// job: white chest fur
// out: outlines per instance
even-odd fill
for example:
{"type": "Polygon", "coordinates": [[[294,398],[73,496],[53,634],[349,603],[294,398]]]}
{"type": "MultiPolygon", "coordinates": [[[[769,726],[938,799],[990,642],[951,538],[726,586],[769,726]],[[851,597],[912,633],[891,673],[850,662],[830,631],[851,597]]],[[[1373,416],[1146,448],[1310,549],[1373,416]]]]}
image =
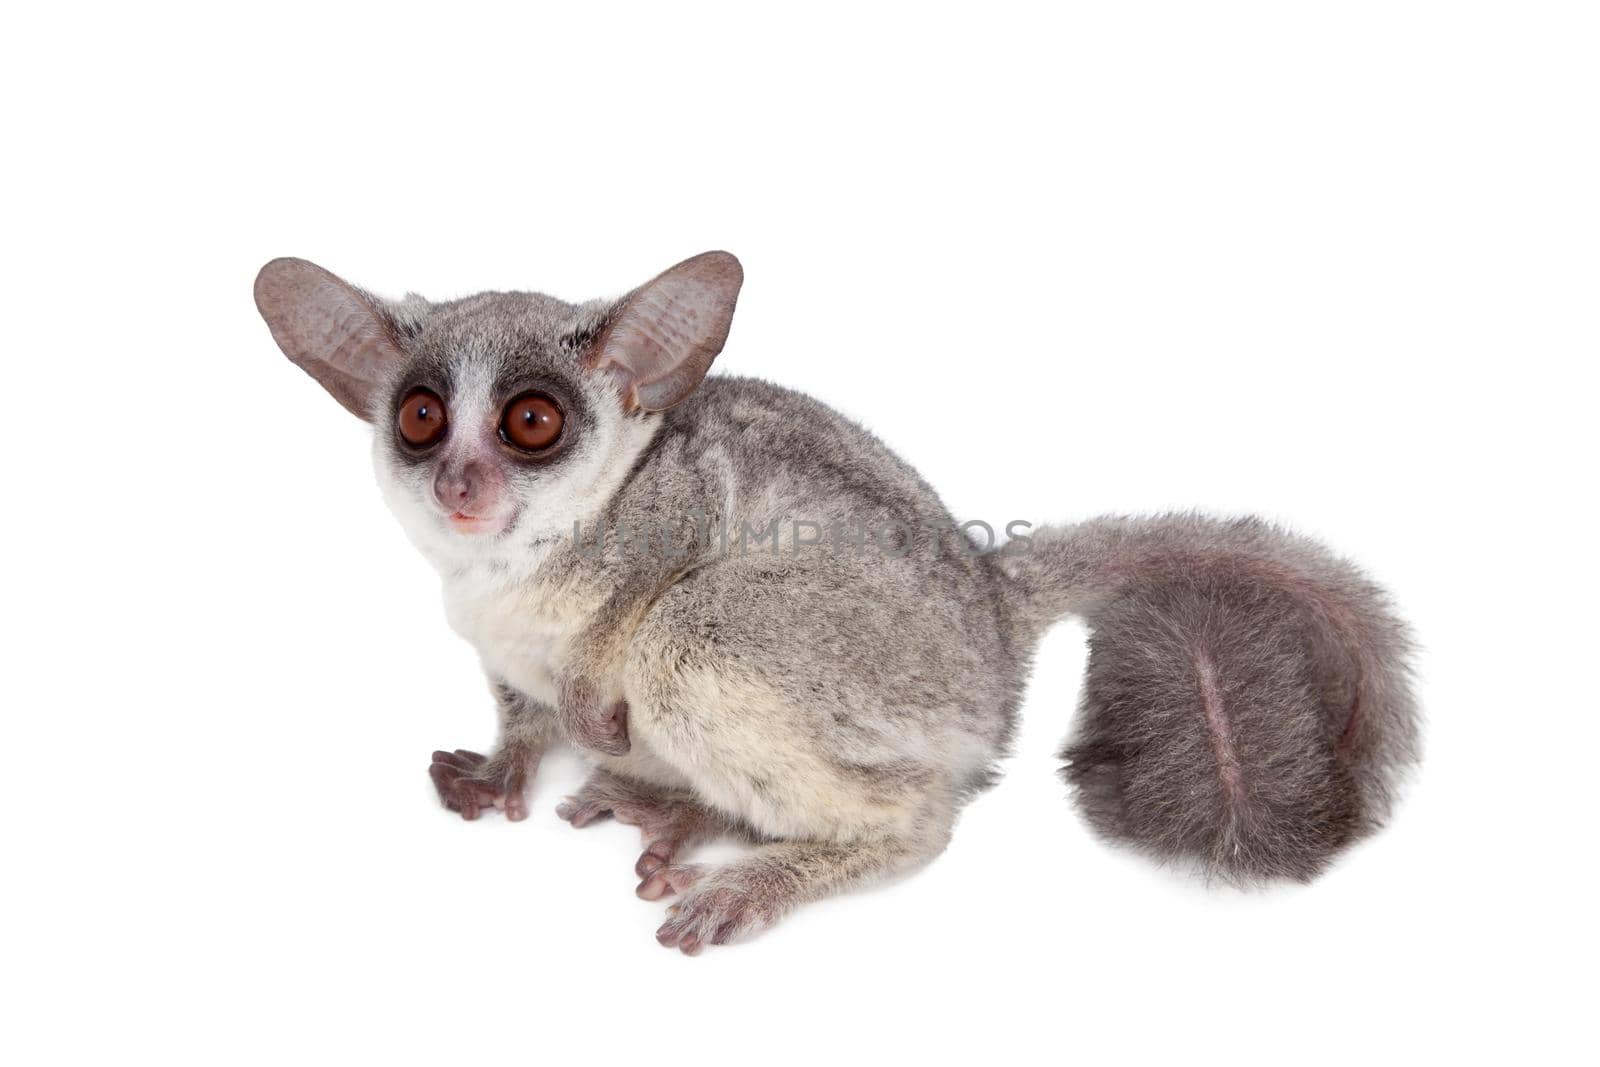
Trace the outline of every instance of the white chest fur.
{"type": "MultiPolygon", "coordinates": [[[[485,566],[454,572],[444,582],[444,598],[448,623],[477,650],[486,673],[529,697],[555,708],[558,700],[557,682],[575,638],[589,622],[600,601],[597,596],[571,584],[556,583],[537,573],[514,578],[485,566]]],[[[621,758],[588,753],[598,763],[633,779],[676,789],[692,787],[682,770],[663,762],[650,742],[648,718],[630,717],[631,751],[621,758]]]]}
{"type": "Polygon", "coordinates": [[[583,614],[569,595],[563,596],[533,575],[510,576],[492,571],[473,569],[445,580],[444,599],[449,625],[475,648],[486,671],[530,697],[553,705],[556,699],[556,680],[565,662],[571,640],[583,626],[583,614]]]}

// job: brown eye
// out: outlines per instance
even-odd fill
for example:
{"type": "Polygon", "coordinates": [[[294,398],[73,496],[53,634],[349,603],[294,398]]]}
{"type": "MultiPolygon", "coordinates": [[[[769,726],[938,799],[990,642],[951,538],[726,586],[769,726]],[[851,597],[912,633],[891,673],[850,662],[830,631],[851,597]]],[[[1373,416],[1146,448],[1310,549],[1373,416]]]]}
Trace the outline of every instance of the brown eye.
{"type": "Polygon", "coordinates": [[[436,394],[424,389],[417,389],[408,394],[402,402],[397,413],[397,428],[402,438],[410,445],[420,448],[433,444],[443,435],[447,422],[444,403],[436,394]]]}
{"type": "Polygon", "coordinates": [[[561,435],[564,420],[561,410],[550,398],[539,394],[526,394],[514,400],[506,407],[501,424],[501,436],[506,442],[519,449],[531,452],[541,451],[553,445],[561,435]]]}

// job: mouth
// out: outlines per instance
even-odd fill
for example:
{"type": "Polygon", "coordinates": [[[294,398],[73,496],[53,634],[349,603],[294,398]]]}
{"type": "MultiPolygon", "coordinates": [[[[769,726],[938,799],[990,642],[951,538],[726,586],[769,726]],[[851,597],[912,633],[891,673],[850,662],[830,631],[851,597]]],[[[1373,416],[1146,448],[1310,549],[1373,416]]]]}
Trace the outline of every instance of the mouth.
{"type": "Polygon", "coordinates": [[[458,511],[450,514],[447,520],[450,527],[457,532],[469,534],[482,534],[498,532],[502,525],[497,519],[471,515],[458,511]]]}

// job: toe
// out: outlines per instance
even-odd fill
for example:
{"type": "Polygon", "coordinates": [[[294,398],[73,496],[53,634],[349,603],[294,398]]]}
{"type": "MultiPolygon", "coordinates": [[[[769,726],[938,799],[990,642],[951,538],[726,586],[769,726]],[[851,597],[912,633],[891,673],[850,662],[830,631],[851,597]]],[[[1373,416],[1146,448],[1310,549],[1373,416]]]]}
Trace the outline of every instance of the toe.
{"type": "Polygon", "coordinates": [[[557,816],[568,822],[575,828],[582,828],[609,813],[603,806],[591,801],[583,801],[575,797],[570,797],[556,808],[557,816]]]}
{"type": "Polygon", "coordinates": [[[686,932],[682,924],[675,920],[670,920],[658,929],[655,936],[657,940],[662,946],[670,948],[678,946],[686,932]]]}
{"type": "Polygon", "coordinates": [[[643,900],[658,900],[674,893],[681,893],[693,886],[701,877],[704,871],[704,866],[692,864],[667,864],[657,868],[641,882],[636,891],[643,900]]]}
{"type": "Polygon", "coordinates": [[[671,862],[678,849],[679,842],[675,840],[646,840],[646,847],[636,863],[635,873],[643,880],[665,865],[671,862]]]}
{"type": "Polygon", "coordinates": [[[433,752],[431,757],[433,765],[469,772],[479,765],[462,756],[460,749],[454,753],[439,750],[433,752]]]}

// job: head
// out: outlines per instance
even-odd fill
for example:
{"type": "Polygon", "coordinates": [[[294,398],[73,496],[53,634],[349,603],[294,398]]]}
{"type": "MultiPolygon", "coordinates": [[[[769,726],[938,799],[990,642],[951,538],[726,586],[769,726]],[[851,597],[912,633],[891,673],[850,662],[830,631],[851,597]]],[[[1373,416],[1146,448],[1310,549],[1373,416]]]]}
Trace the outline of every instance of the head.
{"type": "Polygon", "coordinates": [[[726,339],[742,278],[739,262],[726,252],[708,252],[679,264],[618,300],[573,305],[538,293],[487,293],[435,304],[414,294],[394,303],[374,297],[304,259],[277,259],[263,267],[254,285],[257,305],[283,352],[374,431],[374,460],[386,498],[412,537],[428,554],[448,559],[514,554],[532,543],[570,535],[574,521],[587,521],[602,507],[659,425],[660,414],[685,400],[700,383],[726,339]]]}

